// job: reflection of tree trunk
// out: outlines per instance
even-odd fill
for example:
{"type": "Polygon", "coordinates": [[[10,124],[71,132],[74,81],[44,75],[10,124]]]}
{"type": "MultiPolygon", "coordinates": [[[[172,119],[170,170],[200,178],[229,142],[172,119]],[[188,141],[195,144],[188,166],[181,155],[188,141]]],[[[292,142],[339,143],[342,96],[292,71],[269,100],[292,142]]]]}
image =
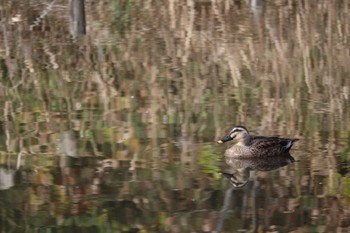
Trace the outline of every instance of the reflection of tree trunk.
{"type": "Polygon", "coordinates": [[[254,173],[253,187],[252,185],[252,201],[253,199],[252,208],[252,218],[253,232],[257,232],[258,228],[258,223],[257,206],[257,194],[258,182],[254,173]]]}
{"type": "Polygon", "coordinates": [[[233,192],[235,189],[233,186],[226,191],[225,196],[223,207],[220,213],[217,223],[216,232],[222,232],[222,231],[224,224],[224,220],[227,218],[228,212],[232,207],[232,202],[233,192]]]}
{"type": "Polygon", "coordinates": [[[153,179],[161,179],[161,175],[159,171],[160,164],[160,160],[161,152],[159,144],[160,144],[159,140],[160,136],[159,131],[160,133],[160,125],[161,125],[158,114],[161,108],[160,101],[162,94],[160,90],[157,85],[157,78],[159,74],[159,70],[155,66],[151,66],[148,74],[150,78],[150,89],[154,89],[153,90],[150,97],[150,108],[149,106],[150,121],[149,136],[147,136],[151,139],[152,157],[152,165],[153,179]]]}
{"type": "Polygon", "coordinates": [[[244,194],[242,200],[241,215],[242,223],[241,223],[243,230],[246,223],[246,218],[247,214],[246,214],[248,206],[248,200],[249,192],[251,184],[248,185],[249,188],[246,187],[244,190],[244,194]]]}
{"type": "Polygon", "coordinates": [[[79,35],[83,35],[86,34],[86,24],[85,17],[84,0],[70,0],[70,9],[71,19],[70,23],[71,31],[72,35],[75,37],[79,35]]]}

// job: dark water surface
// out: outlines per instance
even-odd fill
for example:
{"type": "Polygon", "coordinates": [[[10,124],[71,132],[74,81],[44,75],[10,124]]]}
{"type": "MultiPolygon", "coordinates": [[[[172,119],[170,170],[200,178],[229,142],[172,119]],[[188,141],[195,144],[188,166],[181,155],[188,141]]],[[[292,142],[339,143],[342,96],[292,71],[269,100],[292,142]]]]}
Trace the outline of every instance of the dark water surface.
{"type": "Polygon", "coordinates": [[[86,35],[81,35],[73,28],[68,1],[34,1],[2,0],[0,6],[0,133],[0,232],[75,232],[175,232],[350,232],[350,100],[350,4],[346,1],[258,1],[155,0],[143,1],[121,0],[85,1],[86,35]],[[243,124],[254,134],[299,138],[288,155],[260,161],[232,161],[231,166],[225,168],[223,157],[226,145],[219,145],[215,142],[236,124],[243,124]]]}

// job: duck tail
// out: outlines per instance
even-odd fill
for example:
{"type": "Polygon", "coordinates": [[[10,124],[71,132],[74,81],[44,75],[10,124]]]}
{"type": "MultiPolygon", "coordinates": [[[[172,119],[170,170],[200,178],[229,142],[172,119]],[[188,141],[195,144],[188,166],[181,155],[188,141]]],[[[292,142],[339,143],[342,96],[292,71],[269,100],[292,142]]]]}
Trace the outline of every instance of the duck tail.
{"type": "Polygon", "coordinates": [[[292,138],[294,139],[290,139],[285,146],[285,152],[289,152],[289,151],[293,145],[294,142],[300,140],[296,138],[292,138]]]}

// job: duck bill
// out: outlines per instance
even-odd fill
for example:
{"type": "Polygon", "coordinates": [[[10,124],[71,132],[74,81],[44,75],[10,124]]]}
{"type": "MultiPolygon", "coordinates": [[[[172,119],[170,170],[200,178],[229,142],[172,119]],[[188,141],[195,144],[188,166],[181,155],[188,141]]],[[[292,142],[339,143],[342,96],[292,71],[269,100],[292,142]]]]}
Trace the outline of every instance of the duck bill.
{"type": "Polygon", "coordinates": [[[225,142],[233,140],[235,138],[233,138],[229,135],[226,136],[216,142],[219,144],[225,143],[225,142]]]}

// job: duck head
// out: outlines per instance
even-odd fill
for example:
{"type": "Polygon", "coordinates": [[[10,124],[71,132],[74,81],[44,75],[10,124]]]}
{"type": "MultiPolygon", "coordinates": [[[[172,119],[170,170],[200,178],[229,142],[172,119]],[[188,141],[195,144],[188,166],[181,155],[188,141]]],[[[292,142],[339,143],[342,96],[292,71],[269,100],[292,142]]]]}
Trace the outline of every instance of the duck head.
{"type": "Polygon", "coordinates": [[[221,139],[216,142],[220,144],[235,139],[239,141],[244,141],[250,137],[249,134],[248,130],[243,126],[235,126],[228,134],[221,139]]]}

